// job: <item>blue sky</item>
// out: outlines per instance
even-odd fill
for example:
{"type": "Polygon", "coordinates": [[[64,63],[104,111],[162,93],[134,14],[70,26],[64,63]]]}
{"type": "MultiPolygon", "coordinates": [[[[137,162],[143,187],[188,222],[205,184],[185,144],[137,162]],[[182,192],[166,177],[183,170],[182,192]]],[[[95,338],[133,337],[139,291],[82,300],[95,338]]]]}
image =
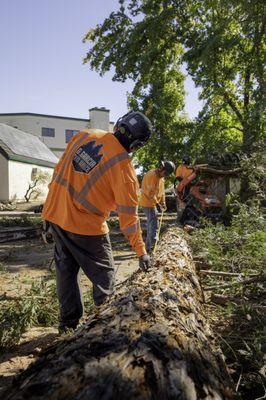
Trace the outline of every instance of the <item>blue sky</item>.
{"type": "MultiPolygon", "coordinates": [[[[110,73],[101,78],[97,73],[90,70],[88,65],[82,65],[82,60],[85,55],[89,44],[82,44],[82,38],[86,32],[100,22],[118,7],[118,0],[0,0],[0,49],[1,53],[0,70],[0,113],[17,112],[29,112],[88,118],[88,108],[97,107],[105,107],[110,109],[110,119],[114,120],[127,111],[126,92],[131,90],[133,83],[129,81],[125,83],[112,82],[110,73]]],[[[186,109],[190,117],[195,117],[200,109],[202,104],[198,100],[198,92],[190,78],[187,78],[185,87],[188,94],[186,100],[186,109]]]]}

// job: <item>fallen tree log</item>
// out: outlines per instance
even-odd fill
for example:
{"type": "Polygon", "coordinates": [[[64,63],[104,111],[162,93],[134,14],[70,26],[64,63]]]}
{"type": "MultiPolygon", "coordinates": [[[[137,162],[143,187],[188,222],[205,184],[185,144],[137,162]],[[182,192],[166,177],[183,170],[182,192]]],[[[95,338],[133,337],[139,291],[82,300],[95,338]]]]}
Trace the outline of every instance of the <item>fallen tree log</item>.
{"type": "Polygon", "coordinates": [[[177,227],[172,227],[162,237],[153,261],[153,266],[148,273],[137,272],[120,288],[107,304],[102,305],[74,335],[58,343],[43,353],[41,358],[16,379],[11,390],[4,398],[8,400],[36,399],[45,400],[73,399],[80,400],[175,400],[224,400],[233,398],[232,384],[220,351],[215,342],[214,336],[205,317],[201,291],[190,252],[177,227]]]}

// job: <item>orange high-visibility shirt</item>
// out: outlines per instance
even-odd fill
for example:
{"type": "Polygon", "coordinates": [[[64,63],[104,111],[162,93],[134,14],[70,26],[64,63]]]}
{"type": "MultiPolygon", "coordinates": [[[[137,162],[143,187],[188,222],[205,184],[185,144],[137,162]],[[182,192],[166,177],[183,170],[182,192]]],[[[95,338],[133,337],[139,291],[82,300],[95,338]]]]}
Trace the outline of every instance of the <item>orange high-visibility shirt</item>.
{"type": "Polygon", "coordinates": [[[196,178],[197,174],[193,171],[193,173],[192,173],[188,176],[183,179],[182,180],[179,184],[176,189],[176,193],[178,194],[179,198],[182,198],[184,195],[185,189],[187,185],[188,185],[196,178]]]}
{"type": "Polygon", "coordinates": [[[155,170],[151,170],[144,175],[142,182],[140,205],[144,207],[153,207],[157,205],[155,204],[165,204],[164,178],[159,177],[155,170]]]}
{"type": "Polygon", "coordinates": [[[193,170],[194,169],[190,168],[185,165],[181,165],[177,167],[176,172],[176,177],[182,180],[182,179],[186,178],[192,174],[193,170]]]}
{"type": "Polygon", "coordinates": [[[112,210],[117,210],[119,216],[120,228],[129,241],[134,251],[140,256],[146,253],[137,212],[138,206],[138,193],[139,187],[137,177],[129,155],[112,133],[95,129],[89,129],[80,132],[72,138],[55,169],[52,181],[49,186],[49,190],[42,214],[42,218],[58,225],[63,229],[70,232],[85,235],[99,235],[106,234],[109,230],[106,222],[112,210]]]}

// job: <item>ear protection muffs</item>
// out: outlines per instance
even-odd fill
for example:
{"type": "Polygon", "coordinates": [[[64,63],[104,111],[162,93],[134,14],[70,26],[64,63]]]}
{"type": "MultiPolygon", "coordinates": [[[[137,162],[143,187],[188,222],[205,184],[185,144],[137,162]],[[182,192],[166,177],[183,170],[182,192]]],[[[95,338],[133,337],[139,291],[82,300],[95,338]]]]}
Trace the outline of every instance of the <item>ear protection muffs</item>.
{"type": "Polygon", "coordinates": [[[122,133],[120,134],[125,134],[126,132],[126,130],[124,126],[119,127],[118,130],[122,133]]]}

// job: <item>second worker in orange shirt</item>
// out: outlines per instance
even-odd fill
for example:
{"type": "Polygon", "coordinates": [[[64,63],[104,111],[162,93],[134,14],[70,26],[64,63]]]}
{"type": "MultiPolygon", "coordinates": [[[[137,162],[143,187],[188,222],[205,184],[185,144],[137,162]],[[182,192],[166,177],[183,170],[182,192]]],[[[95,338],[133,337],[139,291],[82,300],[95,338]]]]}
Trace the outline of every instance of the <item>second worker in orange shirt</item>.
{"type": "Polygon", "coordinates": [[[93,129],[89,129],[79,132],[69,143],[64,153],[56,167],[42,214],[42,218],[50,223],[55,241],[55,255],[57,290],[60,304],[59,323],[59,331],[63,332],[70,328],[76,328],[83,312],[82,300],[79,285],[78,273],[81,267],[93,285],[93,297],[96,305],[101,304],[114,291],[114,264],[106,220],[112,210],[117,210],[121,229],[130,242],[133,249],[139,257],[139,266],[145,271],[148,267],[150,262],[143,241],[137,212],[138,206],[138,180],[129,155],[133,151],[144,145],[150,137],[152,132],[151,121],[141,113],[131,111],[118,120],[114,129],[114,133],[93,129]]]}
{"type": "Polygon", "coordinates": [[[165,195],[164,181],[164,177],[168,176],[174,172],[175,166],[173,162],[169,161],[162,161],[159,166],[159,167],[146,173],[143,178],[142,182],[140,203],[147,218],[147,222],[146,247],[148,253],[151,253],[157,240],[158,222],[157,211],[156,204],[164,211],[166,210],[165,195]]]}

